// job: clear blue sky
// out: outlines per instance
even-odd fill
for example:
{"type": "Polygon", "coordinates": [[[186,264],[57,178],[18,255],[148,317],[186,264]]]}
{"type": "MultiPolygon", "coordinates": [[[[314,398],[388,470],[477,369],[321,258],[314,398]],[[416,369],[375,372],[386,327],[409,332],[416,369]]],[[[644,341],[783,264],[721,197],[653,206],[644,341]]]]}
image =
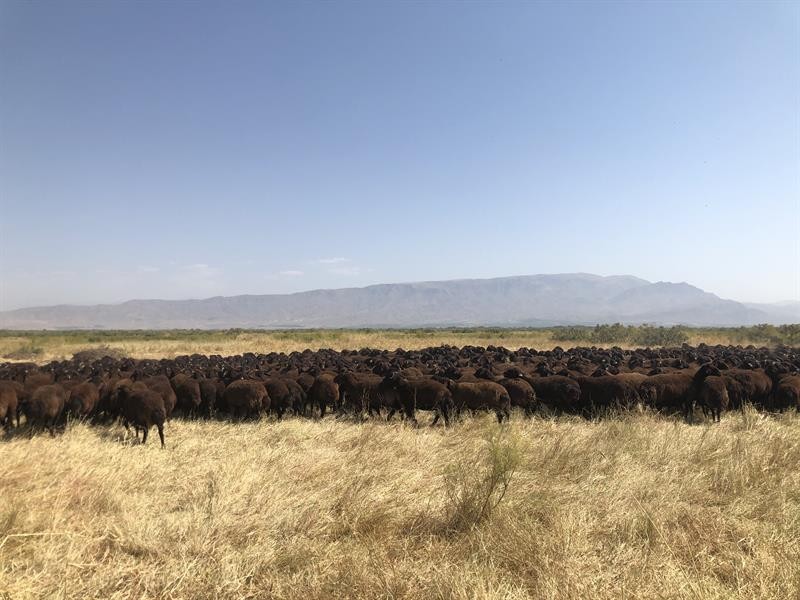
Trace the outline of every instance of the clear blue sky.
{"type": "Polygon", "coordinates": [[[386,282],[564,272],[637,275],[651,280],[686,281],[725,297],[753,301],[800,299],[800,4],[760,2],[525,3],[9,2],[0,2],[0,307],[279,292],[386,282]]]}

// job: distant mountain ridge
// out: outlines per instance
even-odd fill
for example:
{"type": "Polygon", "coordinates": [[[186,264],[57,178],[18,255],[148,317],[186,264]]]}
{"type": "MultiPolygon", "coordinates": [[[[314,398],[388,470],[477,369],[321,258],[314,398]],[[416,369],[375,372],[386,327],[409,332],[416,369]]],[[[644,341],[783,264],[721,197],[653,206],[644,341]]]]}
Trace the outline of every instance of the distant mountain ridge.
{"type": "Polygon", "coordinates": [[[59,305],[0,312],[0,329],[163,329],[278,328],[341,327],[542,326],[608,323],[719,326],[795,323],[800,321],[800,303],[783,303],[779,305],[747,304],[724,299],[686,283],[651,282],[632,276],[605,276],[577,273],[371,285],[366,287],[320,290],[278,295],[245,295],[194,300],[133,300],[119,304],[88,306],[59,305]]]}

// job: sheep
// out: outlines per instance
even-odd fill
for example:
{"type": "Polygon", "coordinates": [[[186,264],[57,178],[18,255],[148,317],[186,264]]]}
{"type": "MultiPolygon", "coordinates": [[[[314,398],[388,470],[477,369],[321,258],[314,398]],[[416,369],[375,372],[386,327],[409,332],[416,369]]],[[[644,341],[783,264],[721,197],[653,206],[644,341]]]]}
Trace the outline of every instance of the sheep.
{"type": "Polygon", "coordinates": [[[184,374],[180,373],[170,379],[171,386],[176,396],[176,408],[180,409],[183,414],[188,417],[192,417],[196,416],[202,402],[202,395],[198,381],[184,374]]]}
{"type": "Polygon", "coordinates": [[[262,382],[254,380],[237,380],[231,383],[226,388],[223,395],[224,403],[226,407],[234,418],[245,416],[257,417],[262,410],[268,410],[270,405],[270,398],[266,389],[262,382]]]}
{"type": "Polygon", "coordinates": [[[31,428],[31,435],[36,426],[40,425],[48,429],[51,435],[55,437],[55,427],[64,412],[67,396],[63,387],[58,384],[49,384],[38,387],[29,398],[22,404],[22,410],[31,428]]]}
{"type": "Polygon", "coordinates": [[[312,416],[315,406],[319,407],[320,413],[320,418],[323,418],[328,407],[335,409],[339,401],[339,387],[335,380],[335,375],[328,373],[321,373],[316,377],[307,394],[307,399],[311,407],[312,416]]]}
{"type": "Polygon", "coordinates": [[[494,411],[499,422],[510,418],[511,399],[507,390],[502,386],[494,382],[486,381],[471,383],[467,382],[459,383],[449,380],[447,386],[451,393],[456,414],[459,415],[464,408],[472,411],[481,410],[494,411]]]}
{"type": "Polygon", "coordinates": [[[96,385],[91,382],[81,382],[71,388],[67,404],[68,413],[79,419],[84,419],[88,417],[93,413],[99,402],[99,391],[96,385]]]}
{"type": "Polygon", "coordinates": [[[19,427],[19,399],[22,394],[22,385],[14,381],[0,381],[0,424],[6,428],[10,428],[14,423],[14,419],[16,416],[16,426],[19,427]]]}
{"type": "Polygon", "coordinates": [[[151,428],[154,424],[157,428],[162,448],[165,448],[164,423],[166,419],[166,412],[162,394],[149,388],[145,384],[138,382],[133,384],[128,379],[118,387],[121,412],[125,423],[133,425],[138,437],[139,428],[143,431],[142,444],[146,443],[150,427],[151,428]]]}

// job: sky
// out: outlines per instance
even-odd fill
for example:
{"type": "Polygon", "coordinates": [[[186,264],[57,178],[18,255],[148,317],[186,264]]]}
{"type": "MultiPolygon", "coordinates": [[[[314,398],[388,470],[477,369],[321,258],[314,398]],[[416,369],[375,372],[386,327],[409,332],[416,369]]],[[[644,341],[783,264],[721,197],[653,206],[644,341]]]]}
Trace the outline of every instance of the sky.
{"type": "Polygon", "coordinates": [[[277,293],[393,282],[573,272],[634,275],[653,281],[685,281],[726,298],[764,302],[800,300],[800,3],[784,2],[563,2],[363,2],[1,2],[0,7],[0,310],[49,304],[117,302],[135,298],[199,298],[220,295],[277,293]]]}

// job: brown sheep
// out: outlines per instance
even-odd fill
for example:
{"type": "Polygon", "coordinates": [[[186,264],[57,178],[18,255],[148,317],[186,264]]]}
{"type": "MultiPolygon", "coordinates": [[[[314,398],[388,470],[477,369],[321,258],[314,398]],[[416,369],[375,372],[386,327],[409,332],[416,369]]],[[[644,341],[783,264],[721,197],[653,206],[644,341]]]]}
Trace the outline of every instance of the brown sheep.
{"type": "Polygon", "coordinates": [[[537,400],[546,404],[557,413],[578,413],[581,409],[581,390],[579,384],[571,378],[558,375],[537,377],[524,377],[525,381],[529,383],[535,392],[537,400]]]}
{"type": "Polygon", "coordinates": [[[215,379],[201,378],[197,380],[201,398],[201,403],[200,408],[203,413],[208,416],[212,415],[216,411],[218,404],[222,397],[225,388],[224,384],[215,379]]]}
{"type": "Polygon", "coordinates": [[[164,375],[153,376],[141,380],[148,388],[161,394],[164,404],[166,418],[170,419],[177,403],[177,397],[172,387],[170,380],[164,375]]]}
{"type": "Polygon", "coordinates": [[[14,423],[14,419],[16,416],[16,426],[19,427],[19,397],[22,393],[22,385],[14,381],[0,381],[0,424],[6,428],[10,428],[14,423]]]}
{"type": "Polygon", "coordinates": [[[130,381],[129,379],[115,376],[108,379],[102,382],[99,387],[99,397],[95,412],[95,418],[102,417],[108,420],[114,420],[120,416],[120,409],[117,391],[118,385],[121,380],[130,381]]]}
{"type": "Polygon", "coordinates": [[[697,403],[703,410],[704,414],[710,413],[713,421],[720,422],[722,410],[728,410],[729,402],[729,397],[726,385],[725,379],[720,376],[713,375],[705,377],[701,384],[697,399],[697,403]]]}
{"type": "MultiPolygon", "coordinates": [[[[430,378],[423,377],[415,378],[410,378],[400,374],[390,374],[384,378],[380,386],[394,389],[397,393],[400,406],[407,419],[416,424],[416,410],[434,411],[435,415],[431,425],[435,425],[441,416],[445,422],[445,426],[449,426],[449,415],[453,402],[452,394],[445,384],[430,378]]],[[[387,416],[387,420],[391,419],[396,411],[393,407],[387,416]]]]}
{"type": "Polygon", "coordinates": [[[536,409],[536,394],[532,386],[526,381],[520,378],[503,378],[497,382],[507,390],[511,399],[512,406],[522,409],[526,416],[532,415],[536,409]]]}
{"type": "Polygon", "coordinates": [[[649,376],[640,386],[640,394],[645,404],[654,409],[664,412],[682,412],[686,414],[688,397],[692,384],[693,373],[666,373],[649,376]]]}
{"type": "Polygon", "coordinates": [[[419,368],[413,367],[408,367],[401,370],[401,375],[409,380],[421,379],[425,376],[419,368]]]}
{"type": "MultiPolygon", "coordinates": [[[[705,411],[712,409],[712,415],[715,419],[720,411],[729,407],[729,393],[722,394],[718,388],[720,383],[715,379],[709,387],[704,386],[704,382],[709,376],[720,377],[721,373],[716,367],[707,362],[694,372],[681,372],[662,374],[647,377],[640,387],[640,393],[645,403],[654,408],[664,411],[682,412],[687,422],[693,422],[695,405],[703,407],[705,411]]],[[[724,377],[721,381],[725,383],[724,377]]]]}
{"type": "Polygon", "coordinates": [[[263,383],[268,393],[270,401],[269,406],[264,408],[277,415],[278,419],[282,418],[285,411],[293,409],[293,396],[287,385],[282,379],[276,378],[267,378],[263,383]]]}
{"type": "Polygon", "coordinates": [[[619,381],[623,382],[623,384],[627,386],[630,400],[637,404],[641,402],[641,396],[640,391],[642,383],[647,380],[648,376],[646,374],[633,372],[635,373],[621,373],[614,376],[619,381]]]}
{"type": "Polygon", "coordinates": [[[93,413],[99,402],[99,392],[97,386],[90,382],[85,382],[74,385],[70,391],[67,403],[67,408],[70,414],[76,418],[80,419],[84,419],[88,417],[93,413]]]}
{"type": "Polygon", "coordinates": [[[506,370],[502,379],[497,380],[491,370],[487,368],[480,368],[475,373],[476,379],[493,381],[503,386],[508,392],[511,399],[512,407],[522,408],[526,416],[530,416],[536,410],[536,393],[530,384],[522,378],[522,372],[514,368],[506,370]]]}
{"type": "Polygon", "coordinates": [[[472,411],[483,410],[494,411],[499,422],[510,418],[511,401],[508,391],[502,386],[496,383],[488,381],[457,383],[451,380],[446,384],[453,397],[453,405],[457,416],[465,409],[472,411]]]}
{"type": "Polygon", "coordinates": [[[620,408],[627,409],[633,407],[639,400],[639,390],[641,382],[647,376],[640,376],[636,374],[628,374],[628,376],[621,375],[575,376],[576,381],[580,384],[582,407],[585,413],[597,415],[600,411],[610,408],[620,408]]]}
{"type": "Polygon", "coordinates": [[[339,387],[333,374],[323,373],[316,377],[307,394],[307,400],[310,405],[312,414],[315,406],[319,407],[320,413],[320,418],[324,417],[327,408],[336,409],[339,402],[339,387]]]}
{"type": "Polygon", "coordinates": [[[283,377],[282,380],[289,390],[291,401],[292,410],[298,417],[304,413],[307,400],[307,393],[299,383],[294,379],[290,377],[283,377]]]}
{"type": "Polygon", "coordinates": [[[142,444],[146,443],[150,427],[154,425],[157,427],[162,449],[165,445],[164,432],[164,423],[166,419],[166,412],[162,394],[139,382],[135,383],[126,380],[118,386],[118,394],[121,412],[127,428],[128,424],[133,425],[137,435],[139,430],[143,430],[142,444]]]}
{"type": "Polygon", "coordinates": [[[728,387],[729,394],[739,396],[732,399],[737,407],[741,407],[746,403],[750,402],[761,408],[766,408],[769,404],[770,397],[773,385],[772,379],[762,370],[736,369],[728,369],[723,372],[723,376],[733,384],[728,387]]]}
{"type": "Polygon", "coordinates": [[[35,390],[42,386],[51,384],[55,381],[52,373],[34,372],[29,374],[25,377],[24,386],[25,392],[27,396],[31,396],[35,390]]]}
{"type": "Polygon", "coordinates": [[[263,383],[255,380],[236,380],[226,387],[223,396],[224,403],[228,410],[234,418],[246,416],[257,417],[261,411],[269,408],[270,404],[270,398],[266,389],[263,383]]]}
{"type": "Polygon", "coordinates": [[[800,412],[800,375],[785,375],[778,381],[774,391],[775,404],[779,409],[794,408],[800,412]]]}
{"type": "Polygon", "coordinates": [[[55,384],[47,384],[39,387],[33,392],[32,396],[23,403],[22,408],[33,433],[33,428],[40,425],[48,429],[52,437],[55,435],[55,426],[63,414],[66,402],[66,393],[62,386],[55,384]]]}
{"type": "Polygon", "coordinates": [[[381,409],[398,410],[400,406],[396,391],[385,386],[380,386],[384,378],[371,374],[346,372],[335,377],[334,381],[338,384],[340,393],[341,407],[362,414],[366,411],[371,417],[375,413],[380,416],[381,409]]]}
{"type": "Polygon", "coordinates": [[[176,408],[180,410],[185,417],[196,417],[202,402],[202,397],[199,382],[185,374],[180,373],[171,378],[170,382],[176,397],[176,408]]]}
{"type": "Polygon", "coordinates": [[[297,383],[301,386],[307,394],[311,388],[315,384],[316,378],[312,373],[304,372],[297,375],[296,379],[297,383]]]}

